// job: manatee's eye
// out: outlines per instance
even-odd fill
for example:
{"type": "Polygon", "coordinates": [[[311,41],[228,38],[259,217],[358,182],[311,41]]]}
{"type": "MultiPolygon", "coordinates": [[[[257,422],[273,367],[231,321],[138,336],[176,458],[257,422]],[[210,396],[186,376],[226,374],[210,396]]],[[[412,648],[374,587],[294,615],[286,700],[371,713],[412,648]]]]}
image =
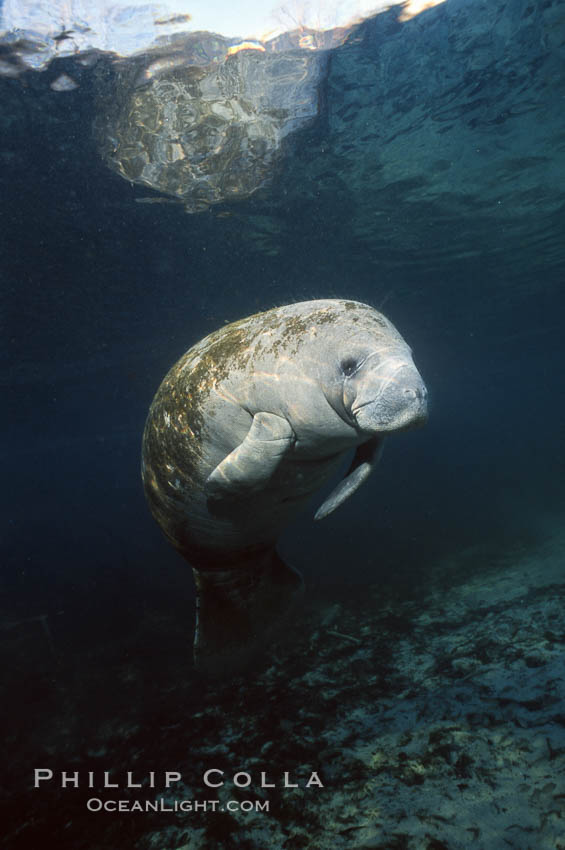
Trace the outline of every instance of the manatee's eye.
{"type": "Polygon", "coordinates": [[[352,376],[358,368],[359,364],[357,360],[352,357],[348,357],[343,360],[340,365],[343,374],[347,377],[352,376]]]}

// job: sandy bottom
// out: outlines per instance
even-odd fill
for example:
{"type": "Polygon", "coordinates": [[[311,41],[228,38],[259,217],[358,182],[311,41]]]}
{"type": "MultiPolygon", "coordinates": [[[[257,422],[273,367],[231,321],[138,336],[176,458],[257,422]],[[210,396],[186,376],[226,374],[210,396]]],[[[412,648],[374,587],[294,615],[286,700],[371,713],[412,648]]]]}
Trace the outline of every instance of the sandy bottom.
{"type": "Polygon", "coordinates": [[[565,573],[563,569],[565,536],[555,525],[536,545],[516,545],[512,550],[478,545],[437,565],[423,587],[387,592],[377,587],[351,590],[347,596],[331,587],[326,598],[303,611],[293,639],[262,668],[226,682],[209,682],[194,675],[189,662],[189,627],[163,612],[146,614],[135,635],[96,647],[66,648],[56,662],[45,633],[42,657],[32,658],[30,638],[11,636],[10,660],[20,671],[6,695],[21,723],[8,738],[8,784],[2,800],[3,845],[10,848],[39,847],[48,837],[52,846],[106,850],[212,850],[216,848],[337,848],[387,850],[491,850],[504,847],[538,850],[565,848],[565,573]],[[86,802],[91,799],[190,801],[218,800],[216,811],[89,813],[86,802]],[[144,789],[102,789],[99,784],[106,769],[124,785],[128,769],[144,789]],[[225,771],[225,786],[206,789],[201,778],[210,767],[225,771]],[[37,790],[31,787],[34,767],[53,769],[56,779],[37,790]],[[227,811],[229,801],[269,802],[269,811],[227,811]],[[57,771],[80,771],[81,788],[61,789],[57,771]],[[179,770],[184,779],[166,791],[163,780],[164,770],[179,770]],[[238,789],[230,779],[239,770],[252,775],[251,786],[238,789]],[[36,669],[33,678],[16,657],[25,650],[36,669]],[[324,786],[303,787],[314,771],[324,786]],[[260,788],[261,771],[279,787],[260,788]],[[95,788],[86,788],[87,771],[95,771],[95,788]],[[284,771],[298,788],[282,788],[284,771]],[[149,771],[156,771],[156,788],[147,787],[149,771]]]}

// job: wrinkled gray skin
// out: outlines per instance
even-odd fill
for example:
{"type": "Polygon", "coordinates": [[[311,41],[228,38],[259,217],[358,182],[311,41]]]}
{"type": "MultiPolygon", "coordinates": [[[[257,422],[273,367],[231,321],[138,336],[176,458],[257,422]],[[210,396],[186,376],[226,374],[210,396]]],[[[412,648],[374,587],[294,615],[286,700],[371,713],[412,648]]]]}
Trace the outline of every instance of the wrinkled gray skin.
{"type": "Polygon", "coordinates": [[[327,516],[357,489],[376,465],[385,435],[423,423],[427,415],[426,388],[414,364],[409,347],[387,319],[368,305],[345,300],[318,300],[277,308],[223,327],[191,348],[166,376],[153,401],[144,431],[142,476],[151,510],[171,542],[193,566],[199,597],[195,647],[197,666],[221,671],[238,666],[290,606],[301,584],[298,574],[280,560],[275,550],[276,539],[292,518],[337,469],[348,450],[357,449],[350,470],[315,514],[317,519],[327,516]]]}

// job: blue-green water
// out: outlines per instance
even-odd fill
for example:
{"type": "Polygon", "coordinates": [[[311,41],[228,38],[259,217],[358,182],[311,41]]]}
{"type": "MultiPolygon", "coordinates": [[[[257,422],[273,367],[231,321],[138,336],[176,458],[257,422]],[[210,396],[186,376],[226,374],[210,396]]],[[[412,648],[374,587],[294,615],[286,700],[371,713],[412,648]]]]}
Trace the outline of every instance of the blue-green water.
{"type": "Polygon", "coordinates": [[[89,68],[70,57],[2,80],[0,242],[3,301],[2,675],[6,776],[2,820],[6,848],[190,848],[557,848],[563,832],[563,478],[565,473],[562,324],[565,272],[565,3],[447,1],[403,24],[394,9],[367,22],[324,56],[315,90],[316,115],[284,139],[261,188],[239,201],[230,196],[188,214],[176,195],[123,179],[108,158],[108,139],[124,133],[129,99],[144,91],[104,54],[89,68]],[[281,551],[306,577],[306,603],[286,640],[246,675],[215,683],[194,675],[191,657],[194,605],[191,572],[162,537],[145,506],[139,475],[140,436],[151,399],[166,370],[196,341],[227,322],[276,305],[323,297],[355,298],[383,310],[407,338],[430,393],[430,419],[425,429],[391,437],[377,472],[351,500],[321,524],[305,514],[281,541],[281,551]],[[208,768],[307,777],[316,770],[325,788],[226,790],[234,797],[271,800],[270,813],[92,813],[85,801],[118,795],[98,789],[103,771],[144,777],[144,791],[120,790],[120,799],[162,796],[164,770],[183,772],[184,784],[172,798],[212,799],[201,778],[208,768]],[[58,780],[33,789],[33,768],[96,773],[95,788],[62,789],[58,780]],[[73,91],[54,91],[50,86],[64,71],[79,84],[73,91]],[[158,773],[156,792],[147,787],[149,771],[158,773]]]}

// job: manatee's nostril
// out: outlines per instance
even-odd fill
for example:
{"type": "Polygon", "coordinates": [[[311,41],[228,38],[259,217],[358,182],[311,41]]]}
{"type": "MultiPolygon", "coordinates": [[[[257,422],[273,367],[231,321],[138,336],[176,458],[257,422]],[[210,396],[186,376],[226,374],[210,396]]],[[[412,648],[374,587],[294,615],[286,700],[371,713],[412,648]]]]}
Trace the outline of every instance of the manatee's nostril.
{"type": "Polygon", "coordinates": [[[413,399],[417,399],[424,400],[427,396],[427,389],[423,386],[419,386],[417,387],[409,387],[404,389],[404,393],[408,398],[413,399]]]}

